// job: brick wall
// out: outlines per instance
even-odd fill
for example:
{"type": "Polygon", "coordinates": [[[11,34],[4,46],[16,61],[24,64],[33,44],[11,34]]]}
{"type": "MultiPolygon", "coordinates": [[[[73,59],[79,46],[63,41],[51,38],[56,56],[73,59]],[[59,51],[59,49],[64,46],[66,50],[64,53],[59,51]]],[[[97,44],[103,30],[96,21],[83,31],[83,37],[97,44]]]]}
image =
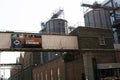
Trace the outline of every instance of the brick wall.
{"type": "Polygon", "coordinates": [[[114,51],[106,51],[102,50],[104,51],[95,51],[91,52],[93,51],[87,52],[88,53],[88,57],[95,58],[97,62],[97,63],[101,64],[99,63],[114,63],[115,61],[115,56],[116,58],[114,51]]]}
{"type": "Polygon", "coordinates": [[[40,65],[39,66],[39,67],[34,68],[33,71],[33,75],[34,79],[32,80],[41,80],[43,77],[43,80],[46,80],[47,77],[47,80],[53,80],[51,79],[56,80],[58,79],[58,68],[60,72],[59,71],[60,75],[61,76],[59,76],[61,80],[64,80],[64,74],[65,76],[64,69],[64,61],[62,57],[61,57],[59,58],[55,60],[55,59],[47,63],[40,65]]]}
{"type": "Polygon", "coordinates": [[[84,70],[83,61],[82,59],[80,59],[70,62],[68,62],[66,66],[66,71],[67,79],[65,80],[82,80],[82,74],[84,74],[84,70]]]}
{"type": "Polygon", "coordinates": [[[115,53],[116,55],[116,62],[119,63],[120,63],[120,51],[116,51],[115,53]]]}
{"type": "Polygon", "coordinates": [[[77,28],[69,34],[71,35],[75,35],[78,36],[79,48],[82,49],[113,49],[113,38],[112,31],[110,29],[106,29],[94,28],[83,27],[79,27],[77,28]],[[105,41],[105,45],[100,45],[99,40],[99,38],[102,36],[104,36],[105,41]]]}

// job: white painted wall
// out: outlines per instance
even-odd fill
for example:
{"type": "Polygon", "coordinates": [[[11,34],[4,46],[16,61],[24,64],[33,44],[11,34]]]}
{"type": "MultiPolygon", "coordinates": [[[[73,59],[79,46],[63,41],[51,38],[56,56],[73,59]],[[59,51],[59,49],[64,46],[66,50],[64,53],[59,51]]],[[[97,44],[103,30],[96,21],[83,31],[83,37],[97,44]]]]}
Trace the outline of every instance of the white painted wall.
{"type": "Polygon", "coordinates": [[[68,36],[54,35],[42,35],[42,48],[45,49],[78,49],[78,43],[77,36],[68,36]]]}

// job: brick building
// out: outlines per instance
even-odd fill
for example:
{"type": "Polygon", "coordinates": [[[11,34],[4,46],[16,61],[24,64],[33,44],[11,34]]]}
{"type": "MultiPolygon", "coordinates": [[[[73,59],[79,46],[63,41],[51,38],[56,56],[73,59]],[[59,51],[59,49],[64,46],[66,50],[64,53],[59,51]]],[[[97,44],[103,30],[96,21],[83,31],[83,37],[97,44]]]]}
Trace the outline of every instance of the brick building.
{"type": "Polygon", "coordinates": [[[78,28],[74,30],[74,31],[69,34],[74,35],[78,35],[79,45],[80,50],[81,54],[82,54],[85,74],[86,79],[91,80],[99,80],[101,78],[107,79],[120,78],[120,69],[119,58],[120,54],[117,53],[120,51],[116,51],[114,48],[113,43],[114,41],[113,40],[112,31],[108,29],[92,28],[88,28],[78,27],[78,28]]]}
{"type": "MultiPolygon", "coordinates": [[[[13,66],[10,72],[10,76],[9,80],[18,80],[23,79],[23,75],[21,75],[23,67],[23,65],[18,65],[20,66],[13,66]]],[[[21,53],[19,58],[16,59],[16,64],[23,64],[23,58],[24,60],[22,53],[21,53]]]]}
{"type": "Polygon", "coordinates": [[[78,36],[78,40],[79,48],[80,50],[77,52],[73,52],[65,54],[45,64],[40,65],[33,69],[33,73],[34,75],[33,80],[86,80],[84,79],[93,80],[98,80],[103,78],[106,79],[119,78],[120,76],[120,63],[119,65],[120,59],[119,61],[120,57],[119,51],[116,51],[113,46],[113,40],[112,31],[109,29],[92,28],[84,27],[78,27],[73,31],[69,34],[72,35],[78,36]]]}
{"type": "MultiPolygon", "coordinates": [[[[75,55],[67,54],[62,56],[56,57],[56,58],[52,60],[47,63],[40,65],[33,69],[33,80],[81,80],[82,74],[81,73],[85,72],[82,70],[85,70],[81,68],[83,68],[83,65],[82,64],[78,64],[82,62],[80,59],[76,58],[76,61],[75,59],[75,55]],[[80,73],[81,75],[79,75],[80,73]],[[67,77],[68,76],[70,77],[67,77]]],[[[77,55],[79,58],[80,54],[79,56],[77,55]]]]}
{"type": "Polygon", "coordinates": [[[120,76],[120,63],[119,65],[120,59],[120,52],[119,50],[115,50],[113,44],[113,40],[112,31],[108,29],[93,28],[83,27],[79,27],[77,28],[68,35],[71,35],[78,36],[78,39],[79,51],[73,52],[64,52],[63,55],[59,56],[58,56],[52,60],[49,61],[45,63],[41,64],[41,57],[39,53],[40,52],[34,52],[34,54],[31,53],[33,52],[25,52],[24,56],[21,56],[17,62],[19,63],[20,62],[23,64],[21,70],[15,70],[15,68],[13,68],[10,80],[86,80],[84,79],[93,80],[98,80],[102,78],[111,80],[113,78],[119,78],[120,76]]]}
{"type": "Polygon", "coordinates": [[[33,73],[32,75],[32,69],[39,64],[40,64],[40,56],[39,52],[34,52],[34,54],[31,52],[25,52],[24,57],[23,70],[23,77],[24,79],[22,80],[33,80],[33,75],[32,77],[33,73]]]}
{"type": "Polygon", "coordinates": [[[22,64],[21,68],[18,69],[17,66],[16,66],[11,69],[11,73],[10,80],[33,80],[33,77],[32,74],[33,76],[32,71],[33,67],[38,66],[36,65],[40,64],[40,56],[39,52],[34,52],[34,54],[31,52],[25,52],[23,57],[21,53],[20,57],[17,59],[16,63],[21,63],[22,64]]]}

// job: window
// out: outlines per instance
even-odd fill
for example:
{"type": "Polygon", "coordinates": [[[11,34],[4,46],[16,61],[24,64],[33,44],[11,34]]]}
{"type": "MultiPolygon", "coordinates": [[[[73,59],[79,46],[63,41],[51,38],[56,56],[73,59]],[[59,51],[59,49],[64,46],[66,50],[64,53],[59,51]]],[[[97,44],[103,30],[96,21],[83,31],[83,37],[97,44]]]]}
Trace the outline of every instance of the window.
{"type": "Polygon", "coordinates": [[[45,76],[46,79],[44,80],[48,80],[47,77],[48,77],[47,72],[47,70],[45,76]]]}
{"type": "Polygon", "coordinates": [[[41,79],[39,80],[43,80],[43,73],[41,71],[41,79]]]}
{"type": "Polygon", "coordinates": [[[37,80],[39,80],[39,72],[37,75],[37,80]]]}
{"type": "Polygon", "coordinates": [[[99,39],[99,44],[101,45],[105,45],[105,37],[104,36],[100,36],[99,39]]]}
{"type": "Polygon", "coordinates": [[[51,80],[53,80],[53,70],[51,68],[51,80]]]}
{"type": "Polygon", "coordinates": [[[57,71],[57,80],[60,80],[60,68],[58,68],[57,71]]]}
{"type": "Polygon", "coordinates": [[[34,80],[36,80],[36,72],[34,75],[34,80]]]}

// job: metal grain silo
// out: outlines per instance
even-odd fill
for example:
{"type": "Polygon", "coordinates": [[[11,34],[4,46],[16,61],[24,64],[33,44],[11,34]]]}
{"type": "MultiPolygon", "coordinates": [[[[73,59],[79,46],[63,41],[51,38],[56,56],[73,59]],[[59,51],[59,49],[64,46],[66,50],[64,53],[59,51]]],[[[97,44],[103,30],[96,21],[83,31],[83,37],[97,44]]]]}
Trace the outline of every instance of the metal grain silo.
{"type": "Polygon", "coordinates": [[[94,9],[88,12],[84,15],[85,22],[85,26],[90,27],[102,28],[106,29],[110,29],[111,27],[110,15],[109,11],[102,9],[94,9]]]}
{"type": "Polygon", "coordinates": [[[48,33],[52,33],[65,34],[67,33],[67,21],[63,19],[60,19],[56,18],[54,19],[50,19],[50,20],[46,22],[46,32],[48,33]]]}

